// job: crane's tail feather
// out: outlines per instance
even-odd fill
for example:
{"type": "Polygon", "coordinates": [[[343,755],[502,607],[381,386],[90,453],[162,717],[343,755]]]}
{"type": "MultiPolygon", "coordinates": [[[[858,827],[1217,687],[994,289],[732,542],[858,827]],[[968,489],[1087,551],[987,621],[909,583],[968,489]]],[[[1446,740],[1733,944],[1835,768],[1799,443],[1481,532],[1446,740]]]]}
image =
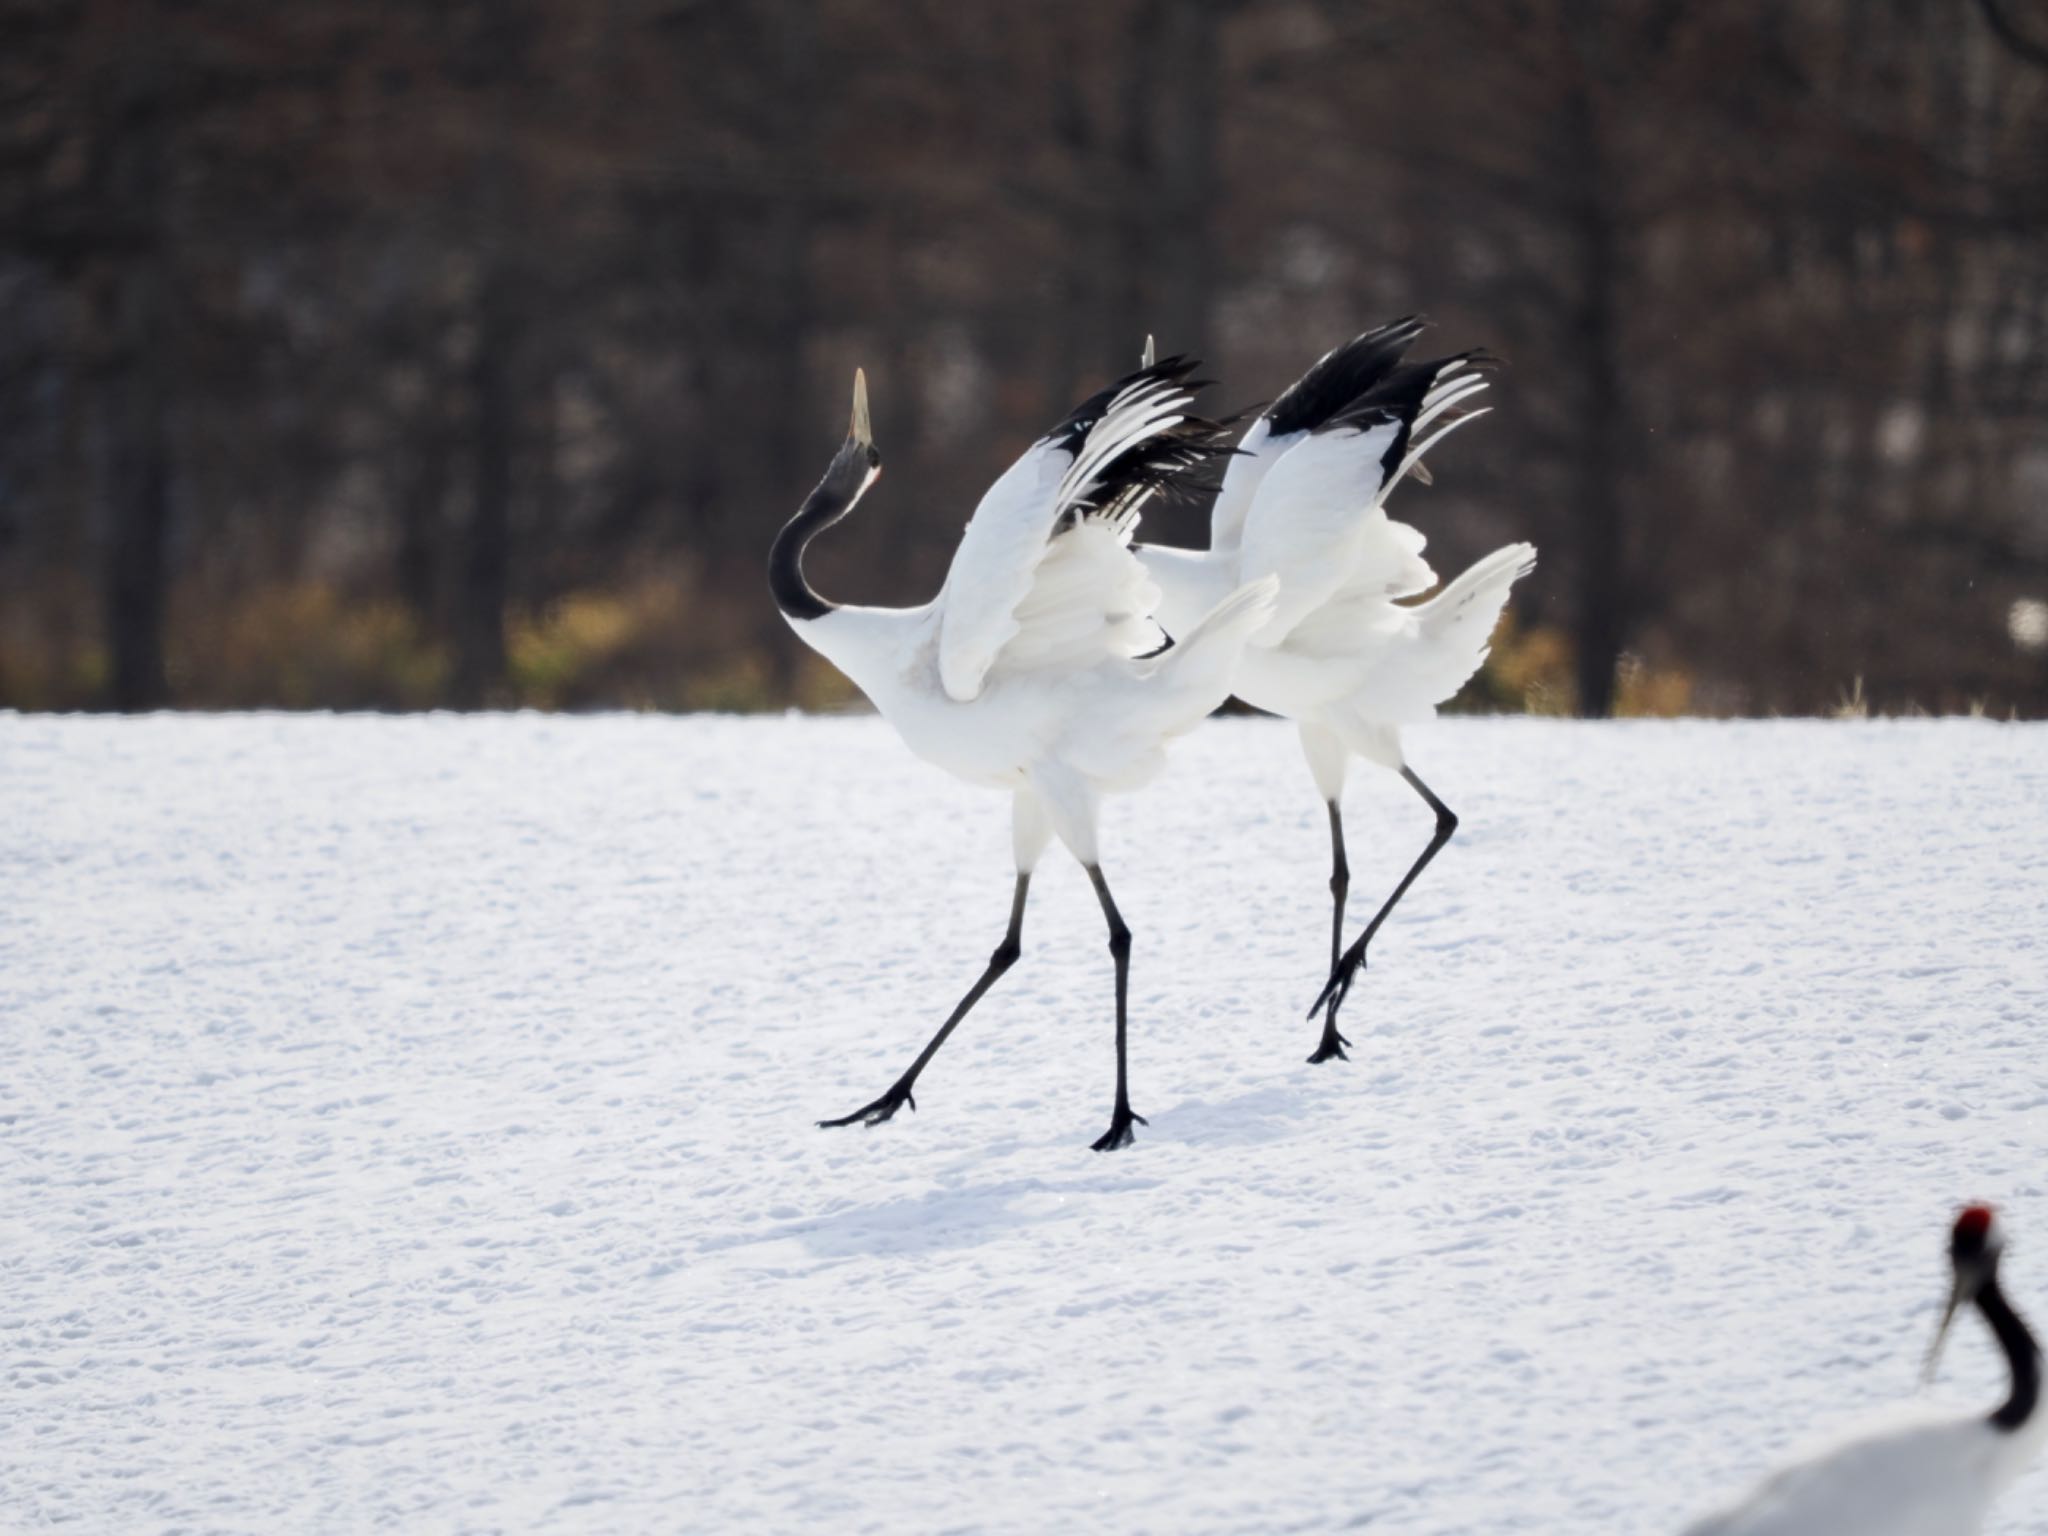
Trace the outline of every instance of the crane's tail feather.
{"type": "Polygon", "coordinates": [[[1148,662],[1148,676],[1183,703],[1184,722],[1175,727],[1182,730],[1190,728],[1229,698],[1236,666],[1247,640],[1271,615],[1279,590],[1279,577],[1269,576],[1241,586],[1218,603],[1169,649],[1148,662]]]}
{"type": "Polygon", "coordinates": [[[1415,608],[1420,642],[1411,675],[1436,703],[1449,699],[1477,672],[1489,653],[1491,637],[1515,582],[1535,569],[1537,551],[1528,543],[1515,543],[1481,558],[1449,583],[1440,593],[1415,608]]]}

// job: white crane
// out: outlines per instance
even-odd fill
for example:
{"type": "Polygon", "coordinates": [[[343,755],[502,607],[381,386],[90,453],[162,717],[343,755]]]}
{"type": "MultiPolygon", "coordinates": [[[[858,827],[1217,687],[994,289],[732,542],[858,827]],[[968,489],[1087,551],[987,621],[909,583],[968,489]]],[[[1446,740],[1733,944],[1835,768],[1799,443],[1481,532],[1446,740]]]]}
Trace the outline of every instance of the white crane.
{"type": "Polygon", "coordinates": [[[2033,1337],[2000,1289],[1998,1267],[2004,1241],[1992,1209],[1974,1204],[1962,1210],[1953,1223],[1949,1245],[1954,1284],[1925,1367],[1930,1379],[1951,1320],[1960,1306],[1973,1303],[1992,1331],[2010,1366],[2010,1393],[2001,1405],[1987,1414],[1919,1420],[1871,1432],[1774,1474],[1740,1505],[1688,1528],[1686,1536],[1964,1536],[1980,1530],[1994,1500],[2023,1470],[2040,1448],[2048,1418],[2038,1411],[2042,1361],[2033,1337]]]}
{"type": "Polygon", "coordinates": [[[1008,930],[983,972],[907,1070],[880,1098],[823,1126],[882,1123],[908,1104],[919,1074],[966,1014],[1017,959],[1030,874],[1052,835],[1085,867],[1108,925],[1115,970],[1116,1087],[1112,1124],[1093,1147],[1109,1151],[1133,1140],[1126,1048],[1130,931],[1117,910],[1098,857],[1097,812],[1104,793],[1133,789],[1158,771],[1166,739],[1191,729],[1228,697],[1235,653],[1271,609],[1276,582],[1255,582],[1226,593],[1167,650],[1152,614],[1159,597],[1128,548],[1141,502],[1228,450],[1218,427],[1189,415],[1193,361],[1175,358],[1145,368],[1083,402],[996,481],[978,504],[935,601],[910,609],[839,606],[820,598],[805,578],[801,561],[810,539],[851,511],[882,469],[869,424],[864,376],[857,372],[850,434],[816,489],[777,537],[770,556],[770,588],[794,631],[859,686],[915,753],[965,781],[1009,792],[1016,872],[1008,930]]]}
{"type": "Polygon", "coordinates": [[[1405,892],[1455,831],[1458,819],[1405,761],[1399,728],[1428,719],[1478,670],[1513,582],[1533,568],[1535,552],[1528,544],[1511,544],[1479,560],[1426,603],[1400,604],[1436,585],[1419,531],[1385,516],[1384,499],[1405,474],[1428,481],[1421,454],[1482,410],[1458,410],[1485,386],[1490,356],[1476,350],[1413,365],[1401,361],[1425,324],[1411,316],[1360,336],[1326,354],[1251,425],[1237,447],[1214,505],[1207,551],[1140,544],[1137,555],[1163,592],[1159,621],[1176,635],[1220,596],[1247,580],[1277,575],[1281,584],[1275,610],[1240,656],[1232,690],[1249,703],[1297,722],[1301,746],[1327,809],[1332,848],[1331,964],[1328,980],[1308,1014],[1324,1013],[1322,1036],[1309,1062],[1345,1057],[1337,1016],[1371,941],[1405,892]],[[1352,755],[1396,772],[1436,813],[1432,839],[1348,950],[1341,946],[1349,879],[1340,797],[1352,755]]]}

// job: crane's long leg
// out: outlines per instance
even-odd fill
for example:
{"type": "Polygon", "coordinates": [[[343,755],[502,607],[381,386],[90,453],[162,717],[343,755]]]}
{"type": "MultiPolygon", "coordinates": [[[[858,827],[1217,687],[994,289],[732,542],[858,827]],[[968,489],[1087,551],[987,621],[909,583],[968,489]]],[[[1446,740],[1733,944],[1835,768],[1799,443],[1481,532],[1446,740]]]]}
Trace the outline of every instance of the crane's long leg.
{"type": "Polygon", "coordinates": [[[1109,946],[1115,961],[1115,996],[1116,1092],[1112,1123],[1108,1131],[1091,1145],[1095,1151],[1115,1150],[1131,1144],[1134,1138],[1132,1126],[1149,1123],[1131,1110],[1128,1092],[1127,1055],[1127,995],[1131,932],[1120,916],[1100,867],[1091,863],[1086,870],[1097,894],[1110,930],[1109,946]]]}
{"type": "Polygon", "coordinates": [[[1015,963],[1021,953],[1021,931],[1030,879],[1029,870],[1018,871],[1008,929],[1002,941],[992,953],[985,970],[906,1071],[882,1096],[848,1115],[818,1122],[822,1128],[837,1128],[858,1122],[870,1126],[887,1121],[906,1103],[914,1112],[916,1106],[911,1092],[918,1076],[957,1026],[1001,976],[1015,963]]]}
{"type": "Polygon", "coordinates": [[[1458,818],[1410,768],[1403,766],[1400,774],[1436,812],[1436,829],[1429,843],[1359,937],[1337,962],[1325,987],[1308,1012],[1311,1019],[1327,1005],[1331,1020],[1345,999],[1358,970],[1364,967],[1369,943],[1409,887],[1457,829],[1458,818]]]}
{"type": "MultiPolygon", "coordinates": [[[[1327,802],[1333,854],[1332,872],[1329,883],[1333,904],[1330,956],[1331,973],[1335,975],[1342,945],[1342,928],[1349,882],[1348,862],[1339,801],[1333,798],[1327,802]]],[[[1314,1053],[1307,1059],[1312,1064],[1331,1059],[1347,1059],[1344,1048],[1351,1043],[1337,1031],[1338,1002],[1334,998],[1327,1007],[1322,1038],[1314,1053]]]]}

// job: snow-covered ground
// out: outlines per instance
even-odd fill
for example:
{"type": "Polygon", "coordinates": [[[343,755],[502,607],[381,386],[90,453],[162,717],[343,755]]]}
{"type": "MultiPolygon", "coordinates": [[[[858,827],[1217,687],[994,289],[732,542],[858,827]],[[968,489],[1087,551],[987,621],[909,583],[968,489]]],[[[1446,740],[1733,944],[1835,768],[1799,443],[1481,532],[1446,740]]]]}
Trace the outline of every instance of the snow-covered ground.
{"type": "MultiPolygon", "coordinates": [[[[1944,1290],[1943,1224],[1966,1196],[2005,1207],[2010,1293],[2048,1324],[2048,729],[1968,722],[1571,725],[1519,719],[1445,722],[1413,734],[1414,761],[1465,822],[1384,934],[1348,1013],[1352,1063],[1306,1066],[1326,938],[1325,823],[1286,726],[1218,721],[1184,742],[1167,777],[1107,814],[1106,866],[1133,930],[1133,1102],[1152,1122],[1128,1152],[1091,1154],[1111,1100],[1111,965],[1087,883],[1055,850],[1034,891],[1022,960],[925,1074],[917,1112],[879,1129],[814,1129],[888,1085],[1000,938],[1010,895],[1006,806],[915,763],[877,719],[0,719],[0,1529],[243,1530],[1669,1532],[1804,1440],[1909,1396],[1944,1290]]],[[[1398,781],[1362,769],[1349,800],[1359,916],[1428,838],[1429,813],[1398,781]]],[[[1952,1345],[1939,1393],[1974,1408],[2003,1393],[2002,1368],[1974,1320],[1952,1345]]],[[[2005,1499],[1997,1532],[2048,1534],[2047,1466],[2005,1499]]]]}

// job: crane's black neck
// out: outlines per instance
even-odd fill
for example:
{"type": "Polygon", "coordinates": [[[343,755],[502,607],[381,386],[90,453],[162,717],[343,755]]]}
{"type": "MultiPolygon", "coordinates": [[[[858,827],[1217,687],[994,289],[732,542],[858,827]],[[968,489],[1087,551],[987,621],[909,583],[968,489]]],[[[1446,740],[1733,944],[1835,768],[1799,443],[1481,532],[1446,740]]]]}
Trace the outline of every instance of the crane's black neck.
{"type": "Polygon", "coordinates": [[[1993,1427],[2011,1433],[2029,1422],[2037,1407],[2041,1383],[2041,1356],[2030,1330],[2005,1298],[1994,1273],[1976,1294],[1976,1302],[2007,1358],[2012,1374],[2012,1389],[2007,1401],[1988,1417],[1993,1427]]]}
{"type": "Polygon", "coordinates": [[[810,540],[849,512],[880,465],[880,454],[872,445],[847,440],[823,478],[777,537],[769,554],[769,585],[781,611],[792,621],[819,619],[838,606],[823,598],[808,582],[803,571],[803,555],[810,540]]]}

